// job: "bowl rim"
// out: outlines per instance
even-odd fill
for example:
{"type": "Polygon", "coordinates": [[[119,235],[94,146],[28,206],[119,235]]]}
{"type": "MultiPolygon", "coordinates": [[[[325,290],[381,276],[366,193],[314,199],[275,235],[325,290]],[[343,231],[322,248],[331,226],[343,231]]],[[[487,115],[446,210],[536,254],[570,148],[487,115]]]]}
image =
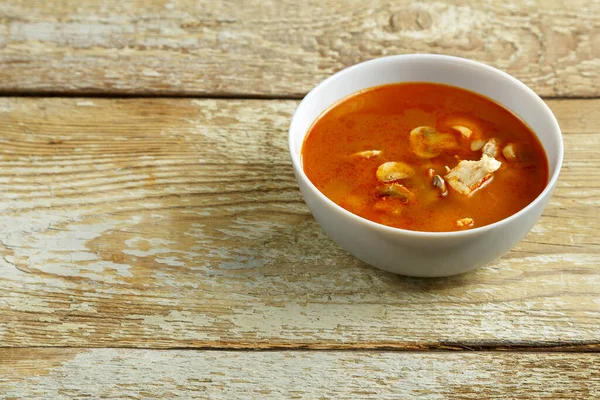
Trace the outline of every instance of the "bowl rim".
{"type": "MultiPolygon", "coordinates": [[[[483,63],[460,57],[436,54],[406,54],[387,56],[362,62],[340,70],[319,83],[304,97],[297,107],[291,120],[288,136],[288,145],[293,167],[296,172],[297,179],[302,179],[313,192],[323,201],[331,207],[359,223],[364,224],[372,228],[398,235],[402,234],[417,237],[435,237],[442,238],[451,237],[455,238],[478,235],[510,223],[528,213],[534,208],[547,196],[551,195],[559,176],[562,167],[564,155],[564,146],[562,132],[554,114],[545,102],[530,88],[518,79],[503,71],[483,63]],[[298,123],[300,110],[316,96],[318,91],[332,81],[340,78],[356,69],[389,62],[400,62],[413,59],[421,59],[425,62],[432,61],[466,65],[499,75],[517,85],[529,95],[531,100],[538,104],[546,113],[554,130],[558,135],[558,145],[556,166],[554,172],[548,181],[543,191],[531,202],[527,206],[515,213],[501,220],[484,226],[462,231],[434,232],[409,230],[385,225],[366,219],[343,208],[323,194],[310,180],[306,175],[301,165],[300,156],[295,154],[293,127],[298,123]]],[[[505,107],[507,106],[495,100],[493,100],[505,107]]],[[[475,90],[470,91],[482,95],[475,90]]],[[[545,151],[545,146],[541,143],[545,151]]]]}

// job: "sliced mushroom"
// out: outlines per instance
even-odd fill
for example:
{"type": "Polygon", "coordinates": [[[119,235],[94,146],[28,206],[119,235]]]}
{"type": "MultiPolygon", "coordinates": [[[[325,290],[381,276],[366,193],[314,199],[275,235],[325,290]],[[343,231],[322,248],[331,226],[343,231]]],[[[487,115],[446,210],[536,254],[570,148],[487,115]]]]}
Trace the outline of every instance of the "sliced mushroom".
{"type": "Polygon", "coordinates": [[[443,120],[442,123],[444,126],[452,129],[458,132],[466,139],[476,139],[482,137],[482,129],[481,125],[478,120],[464,115],[459,115],[455,114],[443,120]]]}
{"type": "Polygon", "coordinates": [[[409,201],[412,196],[412,192],[402,185],[397,183],[387,184],[381,185],[377,187],[377,196],[382,197],[388,196],[390,197],[399,199],[405,203],[409,201]]]}
{"type": "Polygon", "coordinates": [[[509,161],[513,161],[517,159],[517,156],[515,150],[515,145],[512,143],[510,143],[504,147],[502,151],[503,156],[509,161]]]}
{"type": "Polygon", "coordinates": [[[440,195],[440,196],[444,197],[447,196],[448,192],[445,181],[440,175],[435,175],[433,176],[433,180],[432,182],[434,187],[438,188],[440,195]]]}
{"type": "Polygon", "coordinates": [[[352,157],[356,157],[368,159],[379,156],[382,152],[381,150],[367,150],[365,151],[358,152],[352,154],[352,157]]]}
{"type": "Polygon", "coordinates": [[[457,146],[456,140],[454,136],[450,134],[443,134],[438,132],[435,128],[428,126],[422,126],[413,129],[410,133],[409,142],[412,150],[417,156],[425,158],[432,158],[437,156],[444,150],[453,148],[457,146]]]}
{"type": "Polygon", "coordinates": [[[469,196],[476,190],[481,187],[491,178],[493,173],[500,168],[501,162],[484,154],[479,161],[473,161],[463,160],[455,167],[445,177],[451,187],[461,194],[469,196]]]}
{"type": "Polygon", "coordinates": [[[427,171],[427,176],[432,179],[435,174],[435,170],[431,168],[430,167],[427,171]]]}
{"type": "Polygon", "coordinates": [[[469,228],[474,226],[474,220],[471,218],[466,217],[468,218],[463,218],[456,221],[455,223],[456,227],[461,228],[469,228]]]}
{"type": "Polygon", "coordinates": [[[472,151],[478,151],[482,149],[486,143],[486,141],[482,139],[476,139],[471,142],[470,147],[472,151]]]}
{"type": "Polygon", "coordinates": [[[456,126],[452,126],[452,130],[453,129],[459,132],[463,137],[467,139],[470,138],[473,133],[472,130],[467,127],[459,125],[454,125],[456,126]]]}
{"type": "Polygon", "coordinates": [[[492,138],[484,145],[482,149],[482,153],[495,158],[498,156],[499,152],[499,140],[495,138],[492,138]]]}
{"type": "Polygon", "coordinates": [[[386,183],[408,178],[414,176],[415,170],[409,165],[405,163],[399,162],[387,162],[380,165],[376,172],[377,179],[381,182],[386,183]]]}

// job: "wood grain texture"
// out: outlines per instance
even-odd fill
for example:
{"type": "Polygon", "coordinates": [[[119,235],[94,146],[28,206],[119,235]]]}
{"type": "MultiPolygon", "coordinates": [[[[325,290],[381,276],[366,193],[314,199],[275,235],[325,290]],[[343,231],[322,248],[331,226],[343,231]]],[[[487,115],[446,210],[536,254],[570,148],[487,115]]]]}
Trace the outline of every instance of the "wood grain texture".
{"type": "Polygon", "coordinates": [[[5,399],[79,399],[83,398],[136,399],[159,398],[288,399],[343,399],[350,398],[373,399],[530,399],[534,398],[571,399],[591,399],[600,397],[600,357],[596,354],[459,353],[361,352],[248,352],[106,349],[83,350],[79,349],[0,349],[0,388],[4,388],[5,399]]]}
{"type": "Polygon", "coordinates": [[[525,2],[448,0],[431,2],[397,1],[325,0],[297,1],[158,0],[65,2],[60,0],[8,0],[0,3],[0,92],[112,93],[295,97],[301,96],[330,74],[355,63],[387,55],[413,53],[440,53],[461,56],[485,62],[516,76],[543,96],[600,96],[600,0],[534,0],[525,2]]]}
{"type": "Polygon", "coordinates": [[[574,349],[597,349],[600,342],[600,230],[599,225],[600,179],[597,149],[600,142],[600,100],[549,101],[563,127],[566,150],[564,169],[551,203],[531,233],[507,256],[473,273],[449,278],[424,280],[400,277],[368,267],[338,248],[320,229],[302,201],[294,179],[287,149],[287,128],[297,101],[150,99],[70,99],[0,98],[0,347],[39,346],[249,348],[427,348],[566,347],[574,349]]]}

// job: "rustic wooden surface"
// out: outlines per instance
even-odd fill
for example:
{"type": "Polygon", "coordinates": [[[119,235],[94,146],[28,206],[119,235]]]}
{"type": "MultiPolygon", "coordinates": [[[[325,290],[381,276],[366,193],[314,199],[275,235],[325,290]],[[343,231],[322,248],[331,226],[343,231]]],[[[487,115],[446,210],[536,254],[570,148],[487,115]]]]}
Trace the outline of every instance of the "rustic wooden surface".
{"type": "Polygon", "coordinates": [[[116,349],[20,349],[0,352],[0,383],[5,385],[5,399],[61,399],[88,398],[131,399],[154,398],[223,398],[227,399],[300,398],[420,399],[424,398],[447,399],[536,399],[540,398],[567,399],[592,399],[600,397],[600,358],[597,354],[533,353],[473,353],[347,352],[279,352],[171,351],[116,349]]]}
{"type": "Polygon", "coordinates": [[[600,192],[600,159],[594,156],[600,142],[600,100],[565,100],[549,102],[562,124],[566,148],[565,166],[552,202],[532,232],[507,256],[474,273],[443,279],[423,280],[400,277],[368,267],[344,252],[325,236],[308,211],[295,184],[286,146],[287,128],[297,101],[152,99],[65,99],[9,98],[0,103],[1,148],[0,197],[0,337],[3,346],[183,347],[338,348],[394,348],[600,346],[600,253],[598,211],[600,192]]]}
{"type": "Polygon", "coordinates": [[[68,2],[61,0],[7,0],[0,3],[0,92],[112,93],[214,95],[298,97],[333,72],[358,62],[386,55],[431,52],[467,57],[488,63],[513,74],[544,96],[598,96],[600,92],[600,0],[538,0],[515,2],[500,0],[477,2],[466,0],[448,0],[428,2],[373,0],[312,0],[308,2],[291,1],[157,0],[68,2]]]}
{"type": "Polygon", "coordinates": [[[0,3],[0,170],[0,399],[132,398],[570,398],[600,398],[600,158],[600,0],[510,2],[491,0],[475,7],[465,0],[429,2],[386,1],[248,2],[185,0],[86,1],[82,2],[9,0],[0,3]],[[320,80],[347,65],[385,55],[415,52],[446,53],[484,61],[518,77],[547,99],[564,132],[565,163],[552,201],[531,233],[510,254],[473,273],[442,279],[410,279],[379,271],[350,257],[325,236],[304,205],[291,171],[286,134],[297,100],[320,80]],[[163,98],[123,98],[132,95],[159,95],[163,98]],[[164,98],[173,95],[203,98],[164,98]]]}

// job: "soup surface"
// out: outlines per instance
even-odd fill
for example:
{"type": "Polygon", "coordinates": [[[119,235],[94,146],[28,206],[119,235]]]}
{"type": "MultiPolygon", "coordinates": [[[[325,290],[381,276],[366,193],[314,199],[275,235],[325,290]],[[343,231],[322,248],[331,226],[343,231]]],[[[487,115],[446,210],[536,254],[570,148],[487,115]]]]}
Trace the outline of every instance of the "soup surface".
{"type": "Polygon", "coordinates": [[[302,161],[304,171],[313,184],[330,199],[347,210],[372,221],[399,228],[422,231],[450,231],[468,229],[493,223],[514,214],[532,202],[544,189],[548,180],[548,163],[542,146],[530,128],[509,110],[485,97],[456,87],[429,83],[402,83],[371,88],[354,94],[342,100],[324,112],[312,125],[303,144],[302,161]]]}

